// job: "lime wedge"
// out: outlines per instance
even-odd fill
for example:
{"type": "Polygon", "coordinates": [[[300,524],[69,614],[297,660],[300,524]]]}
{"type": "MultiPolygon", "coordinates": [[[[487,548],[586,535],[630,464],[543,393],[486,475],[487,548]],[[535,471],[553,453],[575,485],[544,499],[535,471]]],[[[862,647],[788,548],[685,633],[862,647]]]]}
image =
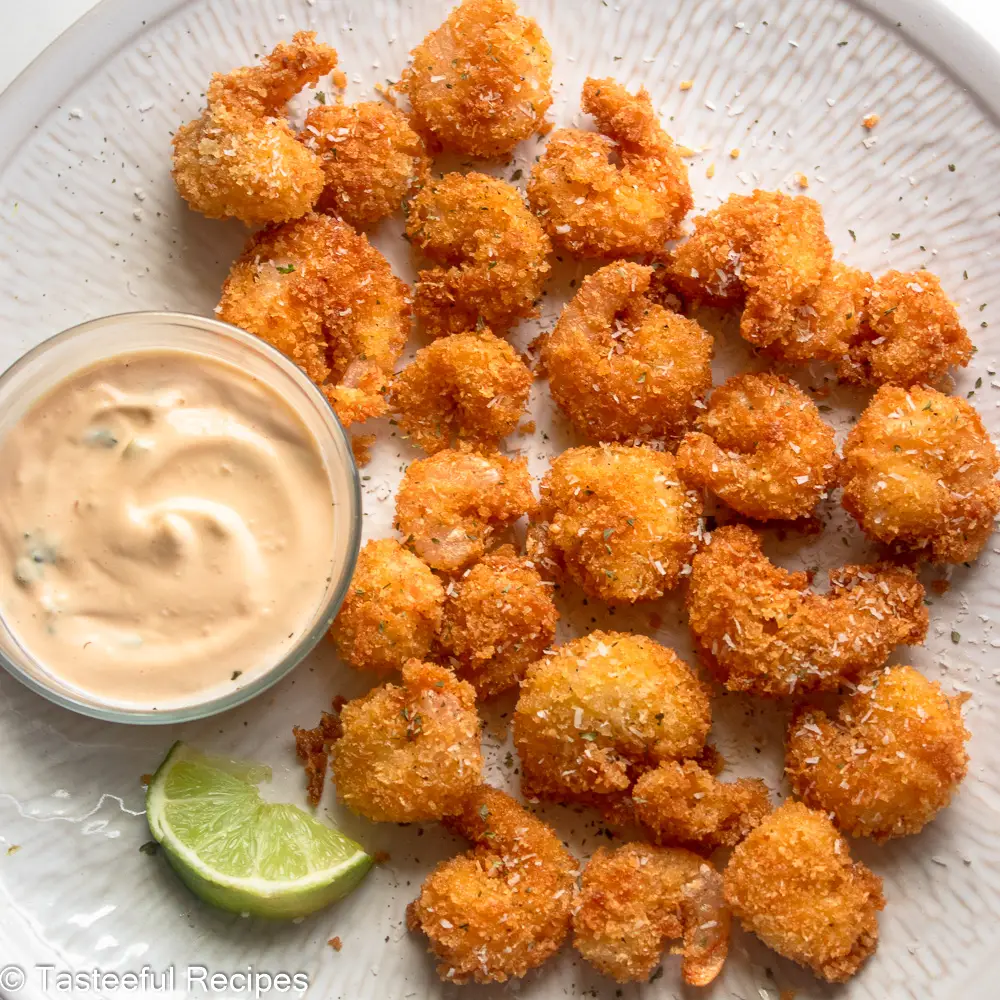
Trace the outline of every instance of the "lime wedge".
{"type": "Polygon", "coordinates": [[[262,765],[208,757],[182,742],[175,743],[151,780],[146,795],[147,818],[151,832],[179,876],[200,899],[226,910],[279,919],[301,917],[336,901],[354,889],[371,867],[372,859],[357,843],[293,805],[264,802],[255,784],[270,778],[270,770],[262,765]]]}

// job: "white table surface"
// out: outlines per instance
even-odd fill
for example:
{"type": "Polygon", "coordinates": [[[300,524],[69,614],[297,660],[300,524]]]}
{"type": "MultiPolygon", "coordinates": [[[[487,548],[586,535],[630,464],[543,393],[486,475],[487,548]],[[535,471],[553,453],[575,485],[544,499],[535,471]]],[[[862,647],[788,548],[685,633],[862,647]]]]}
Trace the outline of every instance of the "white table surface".
{"type": "MultiPolygon", "coordinates": [[[[20,3],[13,0],[0,0],[3,11],[3,30],[0,34],[0,91],[53,40],[83,14],[96,5],[97,0],[26,0],[20,3]]],[[[1000,50],[1000,4],[995,0],[942,0],[945,4],[970,24],[1000,50]]]]}

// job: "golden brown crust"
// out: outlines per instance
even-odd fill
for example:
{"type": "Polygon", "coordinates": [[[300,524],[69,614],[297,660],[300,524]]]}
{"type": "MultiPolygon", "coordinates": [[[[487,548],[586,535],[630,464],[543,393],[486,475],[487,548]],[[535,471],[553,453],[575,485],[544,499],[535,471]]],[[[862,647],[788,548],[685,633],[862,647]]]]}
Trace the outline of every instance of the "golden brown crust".
{"type": "Polygon", "coordinates": [[[331,746],[340,736],[342,732],[340,717],[341,702],[335,699],[332,713],[323,712],[319,723],[312,730],[294,726],[293,731],[297,755],[302,762],[307,776],[307,797],[310,805],[314,807],[318,805],[324,790],[331,746]]]}

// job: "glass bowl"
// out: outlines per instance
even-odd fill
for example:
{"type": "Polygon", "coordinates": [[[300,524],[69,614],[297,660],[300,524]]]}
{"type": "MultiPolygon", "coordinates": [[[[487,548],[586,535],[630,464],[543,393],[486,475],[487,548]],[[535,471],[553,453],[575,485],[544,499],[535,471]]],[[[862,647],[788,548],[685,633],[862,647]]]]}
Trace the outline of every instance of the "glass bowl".
{"type": "Polygon", "coordinates": [[[103,720],[137,724],[162,724],[189,721],[228,710],[262,693],[288,674],[313,648],[328,629],[341,604],[352,577],[360,545],[361,523],[361,498],[359,478],[348,437],[324,395],[292,361],[260,339],[226,323],[194,315],[166,312],[139,312],[114,315],[82,323],[48,339],[24,355],[0,376],[0,438],[4,437],[40,397],[65,378],[97,362],[125,353],[177,349],[236,365],[280,394],[315,436],[334,499],[334,547],[329,578],[312,620],[293,646],[278,662],[254,674],[241,686],[220,694],[215,689],[163,708],[145,708],[129,703],[118,703],[88,693],[61,680],[21,644],[0,613],[0,665],[28,687],[60,706],[103,720]]]}

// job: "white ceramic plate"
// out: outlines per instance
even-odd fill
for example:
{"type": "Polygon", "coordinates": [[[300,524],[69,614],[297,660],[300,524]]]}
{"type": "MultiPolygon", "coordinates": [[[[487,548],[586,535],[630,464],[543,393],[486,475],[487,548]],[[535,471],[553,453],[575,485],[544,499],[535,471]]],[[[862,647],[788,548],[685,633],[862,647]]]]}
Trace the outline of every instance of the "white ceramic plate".
{"type": "MultiPolygon", "coordinates": [[[[980,350],[956,390],[973,396],[994,436],[1000,436],[1000,301],[1000,196],[1000,74],[989,49],[936,6],[916,0],[590,0],[524,0],[523,8],[538,18],[555,50],[556,122],[573,121],[584,76],[613,74],[630,85],[646,84],[679,142],[707,150],[690,163],[700,209],[752,185],[787,188],[801,171],[825,209],[829,233],[846,260],[873,270],[929,264],[959,303],[980,350]],[[868,111],[883,117],[870,136],[859,123],[868,111]]],[[[138,851],[147,839],[141,782],[175,738],[273,764],[276,795],[305,798],[289,732],[294,723],[312,724],[334,693],[357,694],[366,686],[325,649],[252,706],[184,727],[133,729],[95,722],[53,707],[0,674],[0,966],[21,965],[28,982],[0,971],[0,994],[37,999],[60,995],[54,976],[61,970],[174,971],[175,997],[207,995],[186,983],[189,965],[227,974],[244,970],[308,974],[315,998],[355,1000],[457,995],[439,984],[422,942],[405,933],[404,910],[430,866],[460,846],[437,826],[377,827],[340,813],[329,788],[322,809],[371,849],[392,855],[345,903],[297,925],[268,925],[219,914],[197,904],[158,859],[138,851]],[[335,934],[345,943],[339,955],[325,944],[335,934]]],[[[185,210],[169,180],[169,132],[198,113],[208,75],[246,62],[298,28],[313,28],[339,49],[353,100],[372,95],[375,82],[398,76],[409,50],[450,6],[439,0],[106,0],[44,54],[0,100],[0,366],[48,335],[95,315],[150,307],[209,312],[244,235],[238,225],[210,222],[185,210]]],[[[888,901],[878,953],[846,988],[829,990],[737,930],[725,975],[706,996],[776,999],[783,988],[804,997],[988,999],[997,995],[1000,877],[996,853],[1000,826],[1000,630],[992,545],[975,567],[956,569],[948,595],[933,598],[931,635],[925,648],[901,654],[954,689],[971,690],[972,770],[953,807],[920,835],[880,849],[858,842],[854,851],[885,878],[888,901]]],[[[716,738],[737,772],[763,774],[779,791],[781,713],[733,698],[718,698],[716,738]]],[[[559,958],[512,987],[465,987],[471,995],[678,997],[677,959],[664,958],[664,975],[650,986],[616,989],[566,948],[559,958]]],[[[388,534],[399,468],[415,455],[383,423],[375,459],[365,472],[366,536],[388,534]]],[[[663,621],[654,634],[686,654],[691,650],[676,599],[614,616],[564,600],[563,638],[596,621],[648,631],[653,610],[663,621]]],[[[865,553],[857,532],[832,503],[823,540],[791,538],[778,548],[788,565],[827,565],[865,553]]],[[[573,439],[551,413],[543,383],[533,397],[539,437],[509,439],[510,448],[527,448],[535,473],[573,439]]],[[[546,813],[582,858],[602,840],[600,823],[589,813],[549,808],[546,813]]],[[[503,729],[509,700],[489,712],[490,781],[507,783],[503,729]]],[[[412,276],[398,219],[387,222],[375,237],[401,275],[412,276]]],[[[565,279],[551,289],[540,321],[517,332],[520,345],[550,324],[565,296],[565,279]]],[[[719,376],[748,363],[741,345],[731,337],[719,344],[719,376]]],[[[836,391],[828,402],[842,430],[863,399],[836,391]]],[[[528,143],[498,173],[528,172],[536,147],[528,143]]],[[[237,983],[216,996],[253,996],[237,983]]],[[[819,373],[802,372],[803,384],[820,385],[819,373]]],[[[567,263],[562,280],[584,271],[567,263]]]]}

